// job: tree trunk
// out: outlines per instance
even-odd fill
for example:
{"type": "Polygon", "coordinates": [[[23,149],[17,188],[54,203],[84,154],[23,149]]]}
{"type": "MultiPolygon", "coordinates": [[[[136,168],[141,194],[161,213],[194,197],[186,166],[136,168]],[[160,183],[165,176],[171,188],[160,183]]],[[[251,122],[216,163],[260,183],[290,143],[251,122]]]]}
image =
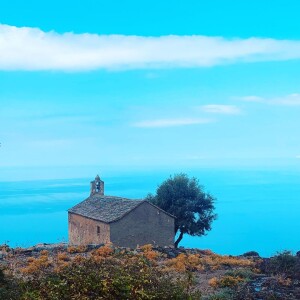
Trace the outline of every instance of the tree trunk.
{"type": "Polygon", "coordinates": [[[175,242],[174,244],[175,248],[178,248],[178,244],[179,244],[183,237],[183,233],[184,232],[180,231],[180,234],[178,238],[175,242]]]}

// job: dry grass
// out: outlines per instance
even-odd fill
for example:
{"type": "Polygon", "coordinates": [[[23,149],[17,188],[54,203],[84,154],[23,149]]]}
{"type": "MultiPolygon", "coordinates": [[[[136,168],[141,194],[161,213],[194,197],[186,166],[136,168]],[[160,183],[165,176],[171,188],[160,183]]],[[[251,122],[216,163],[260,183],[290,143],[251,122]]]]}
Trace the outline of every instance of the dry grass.
{"type": "Polygon", "coordinates": [[[202,256],[198,254],[179,254],[177,257],[166,261],[165,263],[167,267],[172,268],[180,272],[184,272],[187,270],[196,271],[196,270],[200,271],[209,270],[217,270],[223,268],[224,266],[233,267],[253,267],[254,263],[252,260],[248,259],[234,257],[228,256],[224,256],[213,254],[202,256]]]}
{"type": "Polygon", "coordinates": [[[87,251],[87,247],[83,245],[79,246],[70,246],[67,248],[67,252],[71,254],[78,253],[85,253],[87,251]]]}
{"type": "Polygon", "coordinates": [[[43,253],[41,252],[40,256],[37,258],[30,257],[27,261],[28,265],[25,267],[20,269],[21,272],[25,274],[36,274],[45,271],[45,269],[46,269],[52,265],[52,264],[48,256],[48,253],[43,253]]]}
{"type": "Polygon", "coordinates": [[[142,255],[148,259],[148,260],[155,261],[160,257],[160,253],[156,251],[153,250],[153,246],[151,244],[147,244],[145,245],[140,247],[140,248],[142,251],[142,255]]]}

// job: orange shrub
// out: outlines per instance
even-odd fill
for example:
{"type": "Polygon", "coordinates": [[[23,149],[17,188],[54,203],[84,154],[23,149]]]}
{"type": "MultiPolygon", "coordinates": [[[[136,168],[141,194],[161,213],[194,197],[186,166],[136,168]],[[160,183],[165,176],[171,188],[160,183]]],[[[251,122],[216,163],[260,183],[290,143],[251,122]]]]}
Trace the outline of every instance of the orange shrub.
{"type": "Polygon", "coordinates": [[[227,287],[232,288],[245,281],[245,279],[243,278],[238,277],[229,275],[226,275],[218,279],[215,277],[211,278],[208,283],[209,283],[210,286],[214,288],[225,288],[227,287]]]}
{"type": "Polygon", "coordinates": [[[211,278],[208,282],[211,287],[216,288],[218,287],[218,279],[216,277],[212,277],[214,278],[211,278]]]}
{"type": "Polygon", "coordinates": [[[180,254],[175,258],[171,259],[165,262],[165,265],[178,271],[193,270],[199,270],[210,269],[215,270],[220,268],[225,265],[236,267],[250,267],[255,265],[252,260],[228,256],[223,256],[214,254],[207,256],[202,257],[198,254],[180,254]]]}
{"type": "Polygon", "coordinates": [[[57,255],[58,262],[59,261],[68,261],[69,259],[68,255],[66,254],[68,253],[63,252],[59,252],[57,255]]]}
{"type": "Polygon", "coordinates": [[[73,258],[73,262],[76,263],[82,263],[80,262],[84,261],[85,258],[81,255],[77,254],[79,255],[77,255],[73,258]]]}
{"type": "Polygon", "coordinates": [[[30,263],[34,261],[36,259],[33,257],[29,257],[27,260],[28,263],[30,263]]]}
{"type": "Polygon", "coordinates": [[[153,250],[153,246],[151,244],[147,244],[140,247],[140,248],[142,251],[142,255],[148,259],[153,261],[157,259],[159,257],[159,253],[158,252],[153,250]]]}
{"type": "Polygon", "coordinates": [[[223,256],[215,254],[212,255],[203,257],[200,260],[201,264],[214,270],[219,269],[222,265],[245,267],[250,267],[254,265],[253,261],[249,259],[240,258],[228,256],[223,256]]]}
{"type": "Polygon", "coordinates": [[[69,262],[63,261],[59,261],[54,269],[54,272],[59,272],[63,270],[65,268],[69,266],[69,262]]]}
{"type": "Polygon", "coordinates": [[[114,252],[113,247],[112,249],[111,244],[107,244],[95,250],[94,251],[92,254],[94,258],[103,258],[111,256],[114,252]]]}
{"type": "Polygon", "coordinates": [[[201,260],[200,256],[197,254],[192,254],[188,255],[180,253],[177,257],[176,257],[167,261],[166,260],[166,265],[170,268],[180,272],[183,272],[187,270],[204,270],[201,260]]]}
{"type": "Polygon", "coordinates": [[[81,246],[69,246],[67,249],[68,252],[71,253],[83,253],[87,251],[87,247],[83,245],[79,245],[81,246]]]}
{"type": "Polygon", "coordinates": [[[42,250],[40,253],[40,255],[44,256],[48,256],[49,254],[50,253],[46,250],[42,250]]]}
{"type": "Polygon", "coordinates": [[[159,253],[155,251],[151,250],[153,251],[148,251],[143,253],[143,254],[148,260],[152,260],[152,261],[157,259],[159,257],[159,253]]]}
{"type": "Polygon", "coordinates": [[[279,284],[283,286],[291,286],[292,282],[293,281],[289,278],[287,278],[281,275],[278,275],[276,279],[279,284]]]}
{"type": "Polygon", "coordinates": [[[231,275],[227,275],[222,277],[217,281],[217,286],[221,288],[229,287],[230,288],[234,287],[241,283],[245,281],[245,279],[239,277],[229,276],[231,275]]]}
{"type": "Polygon", "coordinates": [[[50,266],[51,264],[51,262],[49,260],[48,255],[42,255],[38,258],[34,258],[28,259],[28,263],[29,263],[27,267],[21,269],[21,273],[22,272],[25,274],[33,274],[38,273],[44,270],[50,266]]]}
{"type": "Polygon", "coordinates": [[[176,270],[177,271],[181,272],[186,271],[186,267],[187,257],[185,254],[179,254],[178,256],[174,258],[167,261],[166,260],[166,265],[176,270]]]}
{"type": "Polygon", "coordinates": [[[145,244],[145,245],[138,247],[144,252],[151,251],[153,248],[154,247],[150,244],[145,244]]]}

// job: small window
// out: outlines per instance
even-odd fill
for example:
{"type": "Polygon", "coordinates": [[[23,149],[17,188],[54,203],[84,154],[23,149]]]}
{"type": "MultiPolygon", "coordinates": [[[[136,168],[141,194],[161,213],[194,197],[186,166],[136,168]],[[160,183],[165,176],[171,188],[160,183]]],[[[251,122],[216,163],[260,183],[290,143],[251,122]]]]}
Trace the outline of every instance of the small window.
{"type": "Polygon", "coordinates": [[[97,234],[99,237],[100,233],[100,226],[97,226],[97,234]]]}

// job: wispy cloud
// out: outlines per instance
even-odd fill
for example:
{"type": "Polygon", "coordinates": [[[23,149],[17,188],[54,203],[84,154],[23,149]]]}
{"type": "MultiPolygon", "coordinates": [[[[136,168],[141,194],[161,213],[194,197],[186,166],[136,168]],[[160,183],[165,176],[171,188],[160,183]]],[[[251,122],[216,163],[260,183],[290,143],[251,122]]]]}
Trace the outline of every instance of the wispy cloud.
{"type": "Polygon", "coordinates": [[[300,106],[300,94],[296,93],[287,95],[284,96],[271,98],[267,98],[256,96],[252,96],[238,97],[237,99],[244,101],[251,102],[256,102],[263,103],[271,105],[293,106],[300,106]]]}
{"type": "Polygon", "coordinates": [[[172,119],[162,119],[146,120],[139,122],[133,124],[134,127],[151,128],[171,127],[192,125],[203,124],[214,122],[214,121],[210,119],[198,118],[176,118],[172,119]]]}
{"type": "Polygon", "coordinates": [[[257,96],[245,96],[243,97],[237,97],[237,99],[242,100],[248,102],[264,102],[265,100],[264,98],[257,96]]]}
{"type": "Polygon", "coordinates": [[[60,34],[53,31],[45,32],[37,28],[23,27],[22,28],[0,24],[0,70],[47,70],[76,71],[100,69],[123,69],[146,68],[193,67],[208,67],[228,63],[279,60],[300,59],[300,41],[294,40],[280,40],[264,38],[230,39],[220,37],[198,36],[171,36],[151,37],[115,35],[80,34],[68,33],[60,34]]]}
{"type": "Polygon", "coordinates": [[[220,114],[226,114],[233,115],[240,114],[241,112],[240,108],[236,107],[238,106],[230,105],[211,104],[209,105],[204,105],[200,107],[201,110],[207,113],[220,114]]]}

